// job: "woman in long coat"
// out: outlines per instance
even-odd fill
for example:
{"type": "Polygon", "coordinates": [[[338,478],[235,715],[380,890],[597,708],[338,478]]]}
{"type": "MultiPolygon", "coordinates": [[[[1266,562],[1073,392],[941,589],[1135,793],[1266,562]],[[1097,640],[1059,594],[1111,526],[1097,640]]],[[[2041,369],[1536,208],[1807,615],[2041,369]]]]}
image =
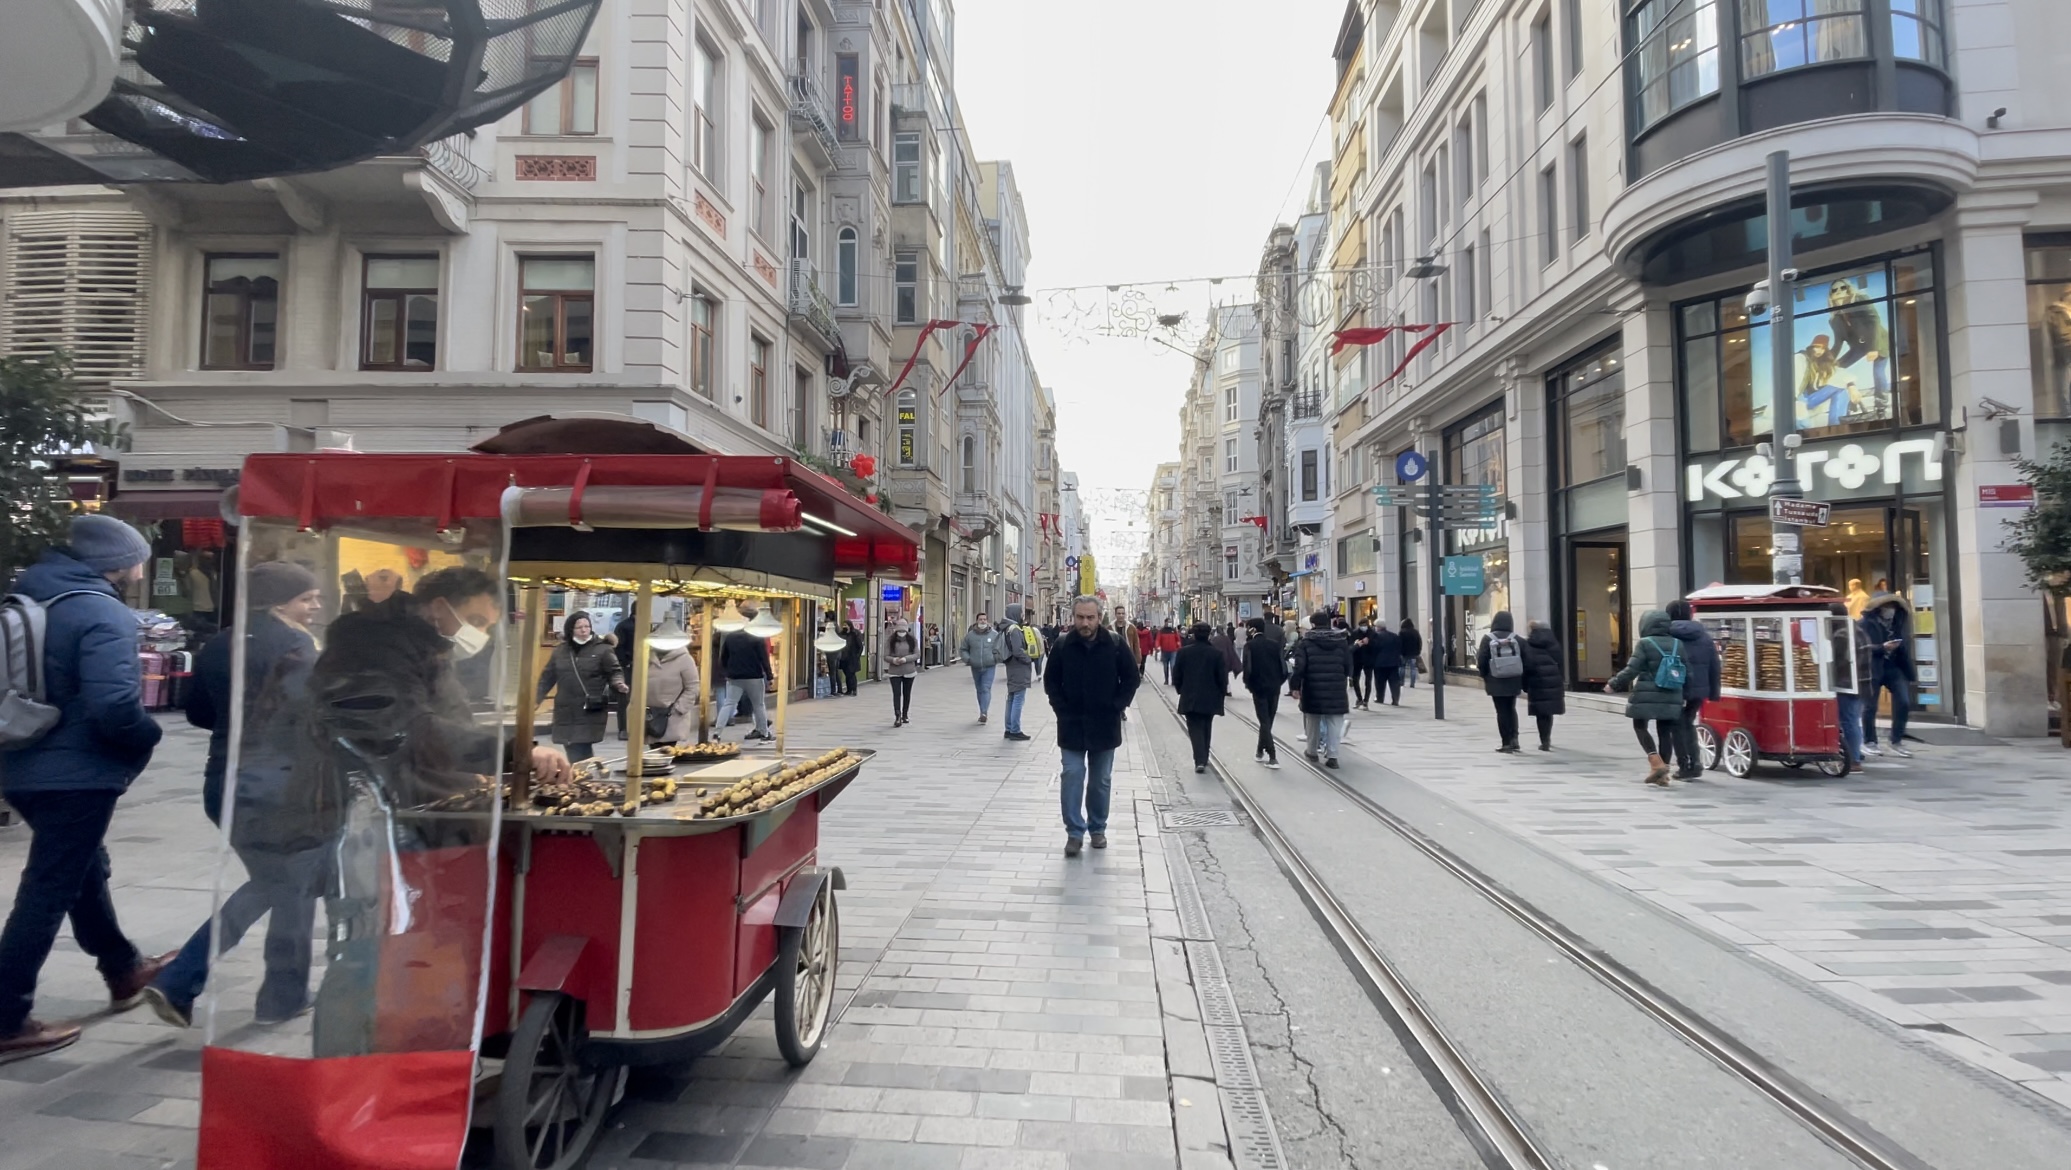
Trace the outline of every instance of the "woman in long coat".
{"type": "Polygon", "coordinates": [[[543,701],[550,692],[554,695],[551,735],[555,743],[564,749],[571,763],[591,758],[594,744],[604,739],[607,714],[617,696],[629,690],[612,646],[595,636],[588,614],[572,613],[564,624],[564,640],[554,651],[539,680],[537,695],[543,701]]]}
{"type": "Polygon", "coordinates": [[[1529,714],[1535,718],[1538,734],[1538,750],[1551,751],[1551,733],[1555,717],[1565,714],[1565,673],[1562,647],[1545,621],[1532,620],[1528,624],[1528,634],[1524,651],[1524,688],[1529,714]]]}
{"type": "Polygon", "coordinates": [[[1176,655],[1172,674],[1173,685],[1178,694],[1178,710],[1184,716],[1191,743],[1195,773],[1205,773],[1209,762],[1212,721],[1223,713],[1230,675],[1222,652],[1212,641],[1211,626],[1198,622],[1190,629],[1190,641],[1176,655]]]}
{"type": "Polygon", "coordinates": [[[645,704],[648,711],[667,710],[666,725],[658,737],[650,734],[648,747],[672,745],[694,737],[693,716],[699,702],[700,678],[695,657],[683,646],[663,651],[653,650],[648,670],[645,704]]]}

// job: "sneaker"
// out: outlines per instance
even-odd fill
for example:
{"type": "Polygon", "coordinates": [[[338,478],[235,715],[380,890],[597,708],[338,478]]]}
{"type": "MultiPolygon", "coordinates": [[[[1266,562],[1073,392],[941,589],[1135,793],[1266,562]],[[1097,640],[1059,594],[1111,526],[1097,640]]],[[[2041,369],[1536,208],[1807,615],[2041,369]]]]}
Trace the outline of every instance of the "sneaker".
{"type": "Polygon", "coordinates": [[[1913,758],[1914,753],[1898,745],[1894,744],[1888,749],[1888,754],[1902,758],[1913,758]]]}
{"type": "Polygon", "coordinates": [[[1319,754],[1315,751],[1304,751],[1302,754],[1306,760],[1312,763],[1318,762],[1319,758],[1319,754]]]}
{"type": "Polygon", "coordinates": [[[161,1020],[176,1027],[185,1028],[192,1026],[192,1006],[176,1004],[163,989],[154,984],[145,988],[142,994],[145,1002],[161,1020]]]}
{"type": "Polygon", "coordinates": [[[15,1034],[0,1039],[0,1065],[54,1052],[69,1046],[80,1038],[83,1029],[76,1025],[51,1025],[29,1018],[15,1034]]]}
{"type": "Polygon", "coordinates": [[[1268,758],[1263,761],[1264,766],[1268,769],[1273,770],[1279,770],[1280,766],[1276,758],[1268,758]]]}
{"type": "Polygon", "coordinates": [[[1325,767],[1332,769],[1340,769],[1340,763],[1338,758],[1333,756],[1325,760],[1325,767]]]}
{"type": "Polygon", "coordinates": [[[1865,755],[1881,756],[1885,753],[1875,742],[1866,742],[1863,748],[1865,755]]]}
{"type": "Polygon", "coordinates": [[[978,722],[981,724],[987,723],[989,717],[984,713],[979,714],[978,722]]]}
{"type": "Polygon", "coordinates": [[[1305,730],[1297,730],[1295,737],[1298,741],[1306,741],[1306,735],[1305,730]]]}
{"type": "Polygon", "coordinates": [[[1064,849],[1064,856],[1069,857],[1075,857],[1080,855],[1082,848],[1082,839],[1077,836],[1068,836],[1064,849]]]}
{"type": "Polygon", "coordinates": [[[1254,756],[1255,763],[1264,763],[1267,759],[1266,753],[1262,750],[1256,750],[1254,756]]]}
{"type": "Polygon", "coordinates": [[[140,958],[133,970],[120,979],[108,981],[112,1011],[125,1011],[143,1002],[145,989],[152,983],[167,964],[178,955],[178,951],[170,951],[155,958],[140,958]]]}
{"type": "Polygon", "coordinates": [[[1206,765],[1196,764],[1193,771],[1197,774],[1205,774],[1206,770],[1206,765]]]}
{"type": "Polygon", "coordinates": [[[1090,835],[1090,844],[1095,849],[1104,849],[1108,847],[1108,842],[1107,835],[1102,832],[1095,832],[1090,835]]]}

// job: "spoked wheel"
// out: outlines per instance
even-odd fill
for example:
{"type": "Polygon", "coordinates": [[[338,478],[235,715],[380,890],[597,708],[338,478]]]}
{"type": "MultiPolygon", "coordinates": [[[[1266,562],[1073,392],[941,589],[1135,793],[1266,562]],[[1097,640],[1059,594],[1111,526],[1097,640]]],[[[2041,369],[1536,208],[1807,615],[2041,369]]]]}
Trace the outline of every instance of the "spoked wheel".
{"type": "Polygon", "coordinates": [[[1848,771],[1848,762],[1844,759],[1821,759],[1815,763],[1816,770],[1822,775],[1832,778],[1836,778],[1846,775],[1848,771]]]}
{"type": "Polygon", "coordinates": [[[583,1067],[579,1055],[586,1036],[581,1002],[562,993],[535,993],[512,1036],[497,1095],[494,1131],[497,1170],[569,1170],[582,1162],[598,1135],[625,1076],[624,1066],[583,1067]]]}
{"type": "Polygon", "coordinates": [[[1717,737],[1711,728],[1700,723],[1695,730],[1696,743],[1702,767],[1707,770],[1715,768],[1719,765],[1719,743],[1717,737]]]}
{"type": "Polygon", "coordinates": [[[1756,747],[1751,735],[1745,729],[1736,729],[1728,733],[1719,746],[1718,753],[1722,769],[1735,778],[1744,778],[1752,772],[1756,759],[1756,747]]]}
{"type": "Polygon", "coordinates": [[[776,1038],[783,1057],[795,1068],[811,1062],[823,1040],[830,1017],[835,991],[838,944],[838,920],[832,879],[823,883],[804,926],[783,929],[776,964],[774,1017],[776,1038]]]}

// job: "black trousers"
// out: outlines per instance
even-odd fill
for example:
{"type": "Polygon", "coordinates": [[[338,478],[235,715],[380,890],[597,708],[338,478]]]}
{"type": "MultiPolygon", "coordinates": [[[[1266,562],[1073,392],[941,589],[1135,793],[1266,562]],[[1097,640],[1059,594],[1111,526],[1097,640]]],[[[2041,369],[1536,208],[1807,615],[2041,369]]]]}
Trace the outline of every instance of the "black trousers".
{"type": "Polygon", "coordinates": [[[890,680],[894,706],[895,718],[904,719],[908,717],[914,680],[912,676],[892,676],[890,680]]]}
{"type": "Polygon", "coordinates": [[[1697,745],[1696,730],[1704,703],[1703,699],[1687,699],[1682,714],[1674,727],[1674,740],[1672,752],[1664,745],[1663,757],[1670,763],[1680,762],[1685,770],[1701,770],[1703,763],[1697,745]]]}
{"type": "Polygon", "coordinates": [[[132,972],[141,958],[118,924],[109,885],[111,862],[103,844],[120,792],[94,791],[17,792],[9,801],[31,830],[27,859],[4,930],[0,930],[0,1037],[18,1033],[30,1011],[38,976],[64,921],[69,917],[74,938],[82,950],[94,957],[103,979],[121,979],[132,972]]]}
{"type": "Polygon", "coordinates": [[[1189,736],[1192,746],[1195,767],[1205,767],[1209,763],[1211,731],[1214,715],[1189,712],[1185,717],[1189,736]]]}
{"type": "Polygon", "coordinates": [[[1535,715],[1535,720],[1540,744],[1550,744],[1551,737],[1555,716],[1548,714],[1535,715]]]}
{"type": "Polygon", "coordinates": [[[1254,693],[1252,697],[1259,728],[1257,751],[1263,753],[1268,760],[1278,761],[1273,733],[1273,726],[1277,711],[1279,692],[1275,689],[1260,693],[1254,693]]]}
{"type": "Polygon", "coordinates": [[[1396,706],[1400,704],[1402,675],[1401,669],[1398,667],[1393,669],[1375,668],[1375,678],[1373,686],[1373,696],[1375,701],[1380,701],[1386,693],[1391,704],[1396,706]]]}
{"type": "Polygon", "coordinates": [[[841,669],[841,677],[843,685],[843,693],[850,696],[857,694],[859,672],[857,666],[845,663],[841,669]]]}
{"type": "Polygon", "coordinates": [[[1353,687],[1357,702],[1363,705],[1368,702],[1372,668],[1362,664],[1355,664],[1351,673],[1353,687]]]}
{"type": "Polygon", "coordinates": [[[1517,742],[1519,731],[1517,704],[1517,696],[1490,696],[1496,712],[1498,729],[1502,744],[1507,745],[1517,742]]]}
{"type": "Polygon", "coordinates": [[[1649,756],[1668,752],[1672,752],[1678,720],[1653,720],[1655,735],[1649,735],[1648,721],[1644,719],[1636,719],[1632,721],[1637,740],[1649,756]],[[1660,738],[1658,747],[1655,734],[1660,738]]]}

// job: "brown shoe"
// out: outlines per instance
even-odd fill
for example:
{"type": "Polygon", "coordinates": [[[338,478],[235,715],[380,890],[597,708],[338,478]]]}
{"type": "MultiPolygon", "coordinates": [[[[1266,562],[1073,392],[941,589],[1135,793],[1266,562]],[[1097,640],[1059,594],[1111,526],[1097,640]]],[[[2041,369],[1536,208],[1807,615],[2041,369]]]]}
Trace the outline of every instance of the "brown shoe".
{"type": "Polygon", "coordinates": [[[108,981],[108,986],[111,998],[111,1011],[125,1011],[142,1003],[144,988],[153,981],[165,966],[177,956],[178,951],[170,951],[155,958],[141,958],[131,972],[122,978],[108,981]]]}
{"type": "Polygon", "coordinates": [[[1095,832],[1090,835],[1090,843],[1093,849],[1104,849],[1108,847],[1108,839],[1106,834],[1101,832],[1095,832]]]}
{"type": "Polygon", "coordinates": [[[1646,778],[1646,784],[1669,787],[1670,769],[1660,754],[1650,754],[1648,758],[1650,770],[1646,778]]]}
{"type": "Polygon", "coordinates": [[[53,1025],[30,1019],[25,1021],[21,1029],[11,1036],[0,1038],[0,1065],[57,1051],[77,1042],[83,1031],[78,1025],[53,1025]]]}

